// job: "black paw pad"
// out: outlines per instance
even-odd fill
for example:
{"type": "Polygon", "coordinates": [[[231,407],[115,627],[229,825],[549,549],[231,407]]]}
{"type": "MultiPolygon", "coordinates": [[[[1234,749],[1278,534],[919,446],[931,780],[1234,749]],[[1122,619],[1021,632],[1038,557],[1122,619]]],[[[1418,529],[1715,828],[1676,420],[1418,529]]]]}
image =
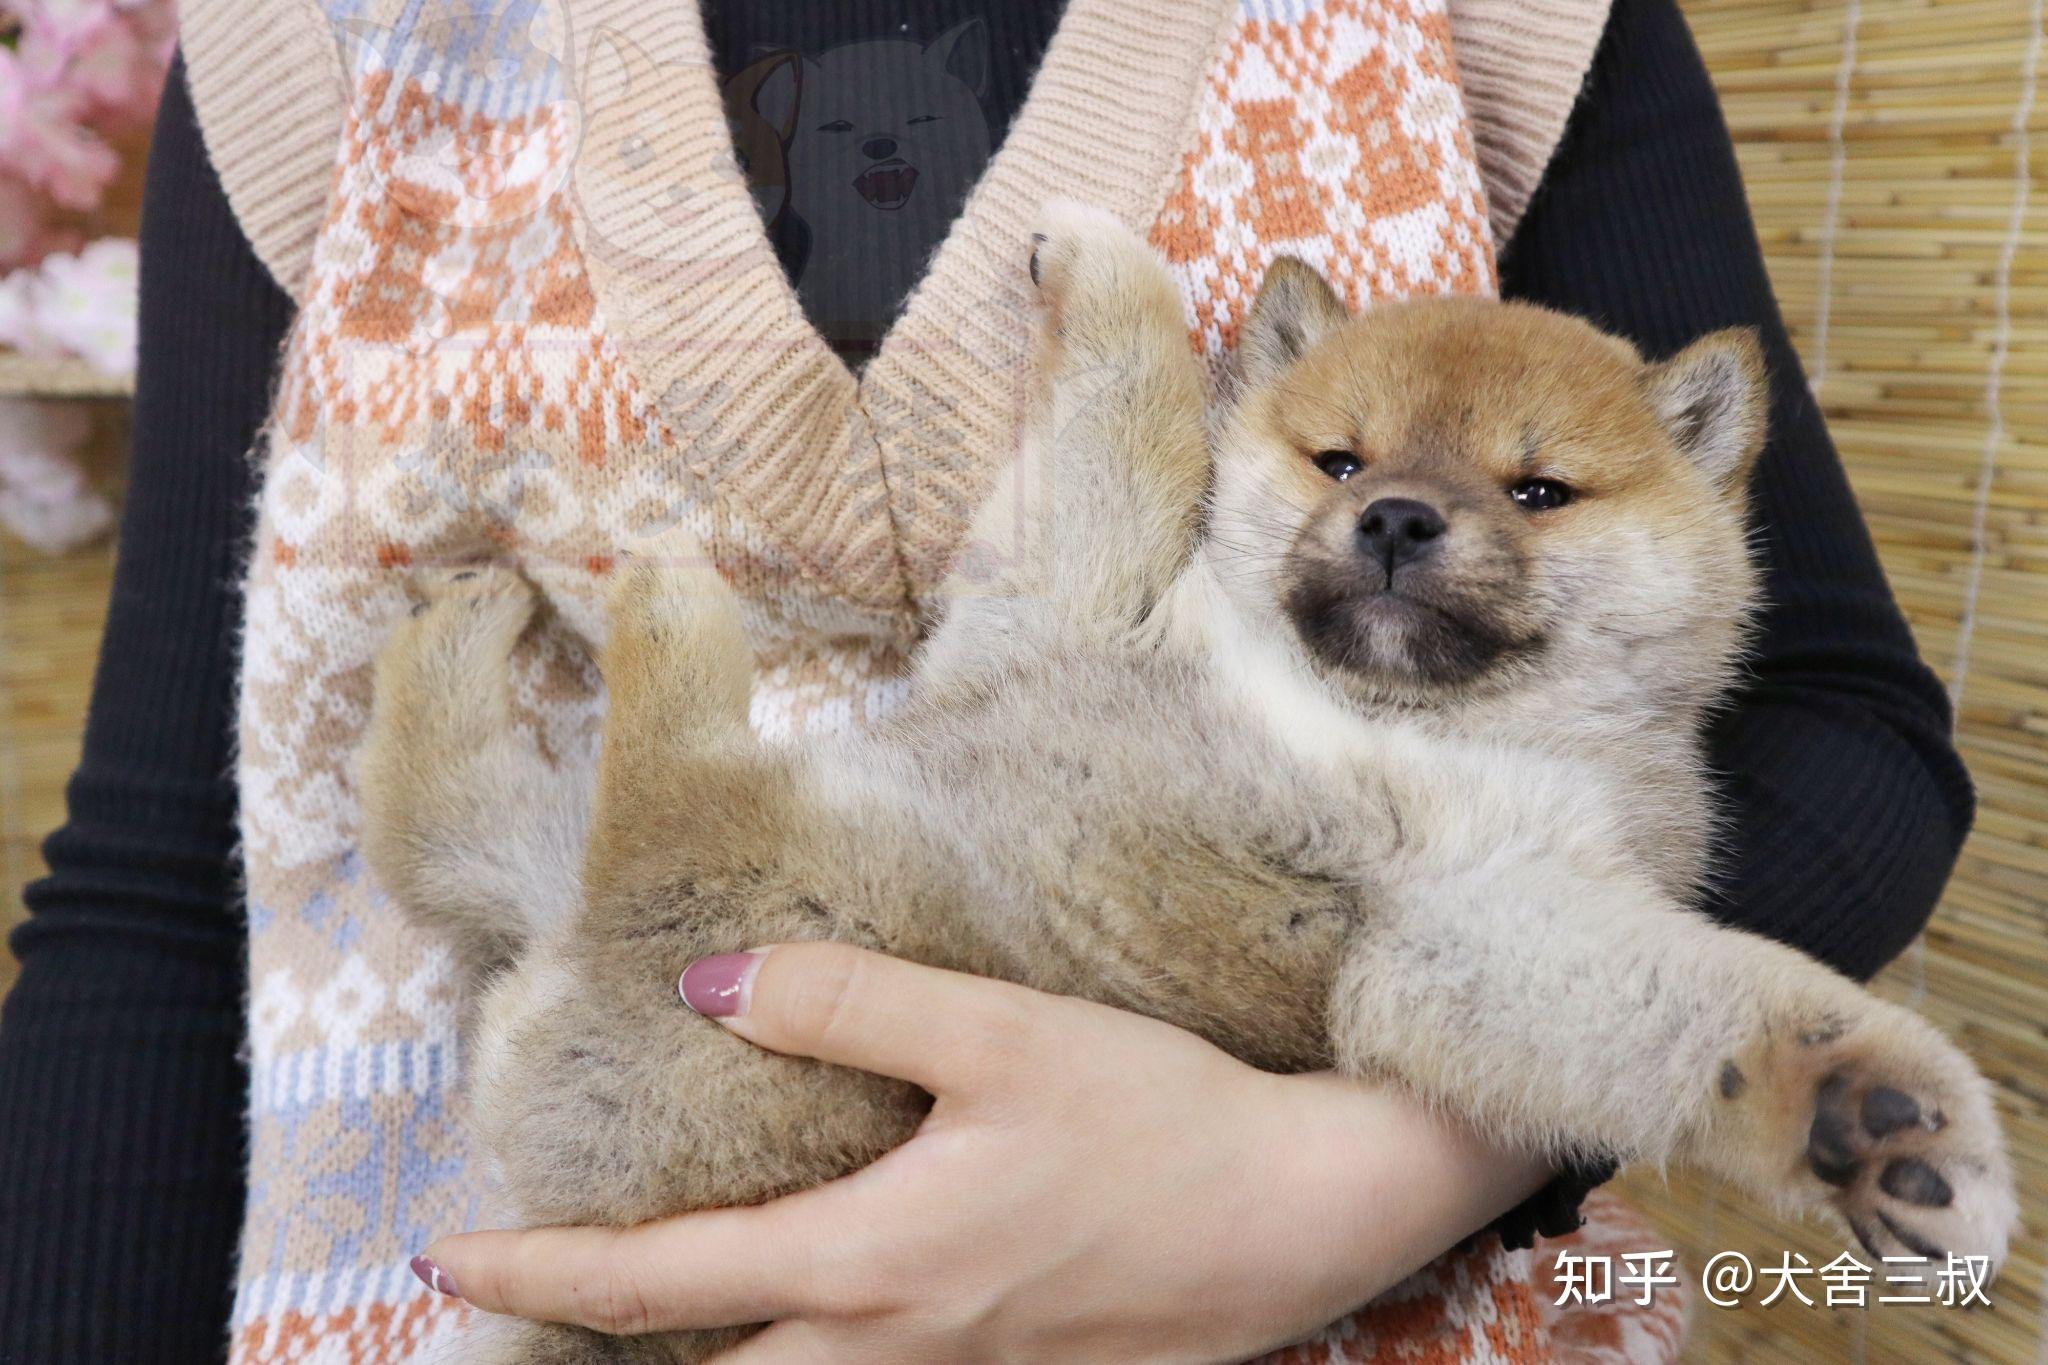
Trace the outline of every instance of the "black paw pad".
{"type": "Polygon", "coordinates": [[[1882,1138],[1901,1129],[1920,1123],[1921,1111],[1919,1103],[1909,1095],[1890,1087],[1876,1087],[1866,1095],[1861,1106],[1861,1121],[1865,1131],[1873,1137],[1882,1138]]]}
{"type": "Polygon", "coordinates": [[[1953,1201],[1953,1192],[1949,1183],[1936,1169],[1920,1158],[1902,1157],[1892,1161],[1884,1168],[1879,1181],[1880,1188],[1886,1193],[1907,1203],[1922,1207],[1939,1208],[1948,1206],[1953,1201]]]}
{"type": "Polygon", "coordinates": [[[1832,1185],[1846,1185],[1854,1176],[1854,1122],[1845,1104],[1849,1081],[1843,1076],[1830,1076],[1817,1089],[1814,1117],[1810,1128],[1807,1153],[1810,1166],[1818,1177],[1832,1185]]]}
{"type": "Polygon", "coordinates": [[[1933,1261],[1943,1261],[1946,1257],[1946,1249],[1905,1227],[1880,1210],[1876,1216],[1885,1229],[1912,1254],[1933,1261]]]}

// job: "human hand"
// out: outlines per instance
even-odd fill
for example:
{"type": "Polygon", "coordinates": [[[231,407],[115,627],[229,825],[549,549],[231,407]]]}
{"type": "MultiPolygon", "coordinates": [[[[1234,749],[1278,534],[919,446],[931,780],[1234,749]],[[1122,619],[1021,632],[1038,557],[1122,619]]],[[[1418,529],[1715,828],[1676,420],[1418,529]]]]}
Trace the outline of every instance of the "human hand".
{"type": "MultiPolygon", "coordinates": [[[[1412,1097],[1327,1075],[1277,1076],[1246,1066],[1193,1035],[1140,1015],[825,943],[777,946],[728,971],[716,1004],[689,993],[733,1032],[760,1046],[909,1080],[935,1095],[933,1110],[911,1141],[856,1174],[758,1207],[697,1212],[632,1228],[481,1232],[443,1238],[428,1248],[429,1263],[478,1308],[622,1333],[775,1322],[724,1358],[737,1364],[986,1360],[1179,1361],[1243,1359],[1316,1330],[1388,1287],[1533,1191],[1546,1176],[1535,1158],[1505,1155],[1428,1115],[1412,1097]]],[[[695,986],[719,971],[711,965],[686,974],[695,986]]]]}

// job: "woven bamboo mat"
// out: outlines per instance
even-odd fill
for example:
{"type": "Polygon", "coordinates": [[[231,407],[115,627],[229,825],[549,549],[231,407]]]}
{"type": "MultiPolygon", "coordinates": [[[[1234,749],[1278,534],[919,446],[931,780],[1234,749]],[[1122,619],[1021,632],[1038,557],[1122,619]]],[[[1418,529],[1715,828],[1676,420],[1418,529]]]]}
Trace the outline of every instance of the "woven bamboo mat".
{"type": "MultiPolygon", "coordinates": [[[[1988,1310],[1930,1307],[1698,1309],[1686,1359],[1699,1362],[1971,1362],[1983,1365],[2048,1365],[2042,1274],[2048,1239],[2048,201],[2048,97],[2034,98],[2041,53],[2042,0],[1691,0],[1684,7],[1723,97],[1776,288],[1897,592],[1925,653],[1958,697],[1958,740],[1980,790],[1977,827],[1926,940],[1883,976],[1881,990],[1919,1007],[1965,1045],[1998,1084],[2023,1184],[2026,1229],[1988,1310]]],[[[1776,1261],[1788,1247],[1823,1265],[1840,1247],[1814,1229],[1785,1223],[1701,1182],[1633,1177],[1632,1192],[1697,1267],[1722,1248],[1776,1261]]]]}

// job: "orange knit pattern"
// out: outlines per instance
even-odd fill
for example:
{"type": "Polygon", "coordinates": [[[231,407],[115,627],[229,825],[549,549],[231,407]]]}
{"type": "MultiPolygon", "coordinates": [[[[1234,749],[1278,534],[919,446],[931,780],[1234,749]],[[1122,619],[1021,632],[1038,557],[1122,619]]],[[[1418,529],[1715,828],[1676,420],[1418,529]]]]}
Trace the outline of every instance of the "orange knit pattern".
{"type": "Polygon", "coordinates": [[[1491,294],[1497,289],[1486,207],[1452,61],[1447,20],[1440,4],[1333,0],[1289,21],[1246,16],[1217,60],[1202,90],[1196,141],[1183,155],[1179,180],[1151,234],[1181,280],[1193,312],[1197,342],[1211,355],[1229,350],[1272,257],[1291,253],[1315,264],[1356,309],[1378,300],[1439,293],[1491,294]]]}

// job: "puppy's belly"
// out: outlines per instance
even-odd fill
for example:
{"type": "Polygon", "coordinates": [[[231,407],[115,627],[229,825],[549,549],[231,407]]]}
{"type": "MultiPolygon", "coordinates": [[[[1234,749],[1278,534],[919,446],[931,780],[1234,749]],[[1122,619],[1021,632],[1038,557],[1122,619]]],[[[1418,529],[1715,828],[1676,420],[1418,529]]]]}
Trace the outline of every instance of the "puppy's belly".
{"type": "Polygon", "coordinates": [[[1214,849],[1155,844],[1140,853],[1105,839],[1064,883],[1041,883],[1020,892],[1013,903],[1037,950],[1021,955],[1013,975],[1026,984],[1146,1014],[1189,1030],[1261,1069],[1289,1072],[1324,1068],[1330,1064],[1325,1005],[1346,943],[1366,909],[1366,892],[1355,884],[1307,875],[1266,862],[1218,858],[1214,849]]]}
{"type": "Polygon", "coordinates": [[[675,996],[673,970],[705,952],[727,950],[734,944],[724,940],[696,951],[651,950],[666,985],[603,979],[537,950],[492,990],[483,1007],[472,1093],[479,1136],[496,1160],[505,1206],[523,1224],[627,1224],[696,1209],[755,1203],[825,1182],[866,1165],[910,1137],[930,1102],[909,1084],[760,1050],[686,1008],[675,996]]]}
{"type": "Polygon", "coordinates": [[[524,1224],[629,1224],[694,1209],[754,1203],[828,1181],[868,1164],[911,1137],[930,1099],[906,1083],[756,1049],[676,999],[675,974],[695,957],[759,943],[832,937],[1141,1011],[1194,1030],[1249,1062],[1274,1070],[1306,1070],[1329,1064],[1324,1018],[1328,985],[1356,908],[1353,892],[1274,856],[1197,841],[1143,848],[1105,828],[1088,856],[1023,897],[1043,912],[1036,924],[1010,918],[1001,949],[922,938],[914,944],[874,938],[877,908],[780,887],[743,902],[699,892],[620,923],[608,943],[590,942],[587,925],[536,945],[481,1003],[472,1090],[478,1134],[497,1161],[506,1209],[524,1224]],[[1132,879],[1133,860],[1144,859],[1157,880],[1132,879]]]}

